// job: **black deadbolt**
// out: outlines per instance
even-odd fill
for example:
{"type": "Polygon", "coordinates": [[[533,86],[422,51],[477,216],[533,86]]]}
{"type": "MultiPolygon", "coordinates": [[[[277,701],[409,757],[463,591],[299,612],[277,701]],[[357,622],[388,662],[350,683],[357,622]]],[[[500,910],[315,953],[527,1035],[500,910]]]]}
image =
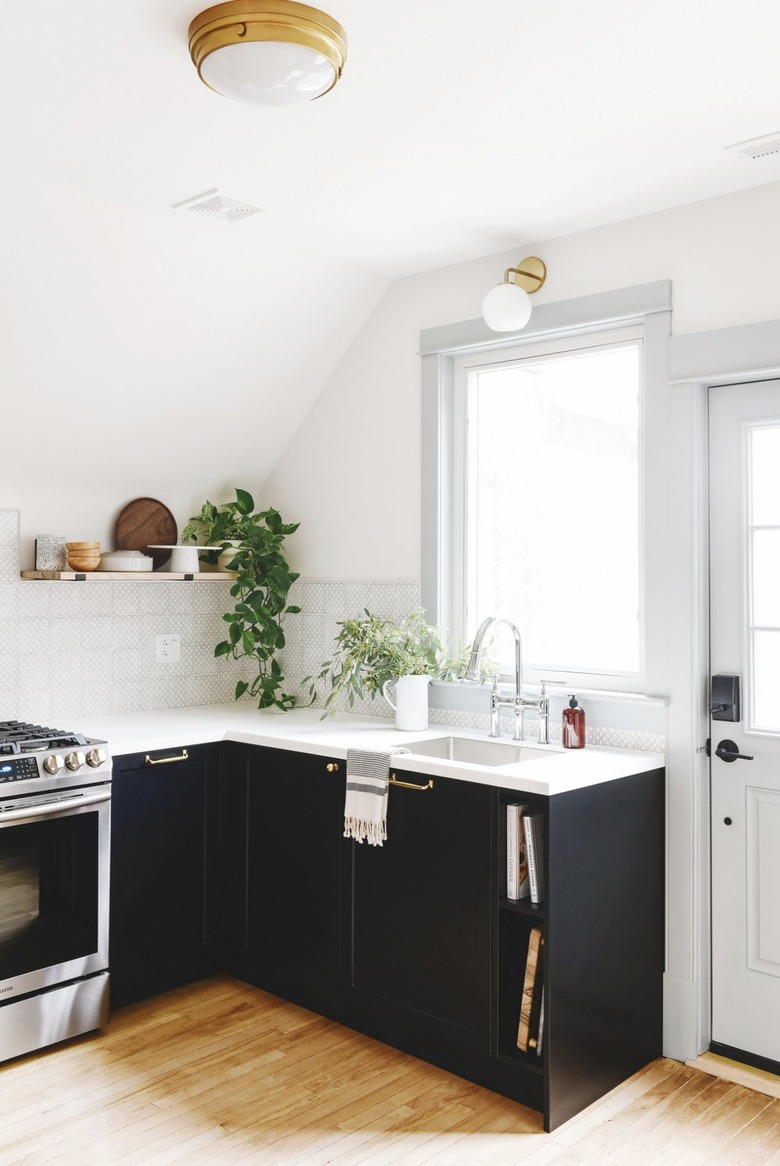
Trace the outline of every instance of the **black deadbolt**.
{"type": "Polygon", "coordinates": [[[753,756],[739,753],[737,744],[731,740],[725,739],[718,744],[715,752],[717,757],[726,762],[730,763],[739,759],[754,760],[753,756]]]}

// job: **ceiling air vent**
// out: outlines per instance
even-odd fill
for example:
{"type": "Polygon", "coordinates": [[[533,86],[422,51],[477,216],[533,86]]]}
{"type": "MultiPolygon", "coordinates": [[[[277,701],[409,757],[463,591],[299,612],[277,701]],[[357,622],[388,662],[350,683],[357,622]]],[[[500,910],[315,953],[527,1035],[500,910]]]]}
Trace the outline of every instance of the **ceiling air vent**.
{"type": "Polygon", "coordinates": [[[263,212],[265,208],[241,202],[224,196],[214,189],[174,205],[172,209],[193,212],[219,222],[235,222],[263,212]]]}
{"type": "Polygon", "coordinates": [[[772,134],[747,140],[725,148],[727,152],[744,160],[758,160],[780,154],[780,130],[772,134]]]}

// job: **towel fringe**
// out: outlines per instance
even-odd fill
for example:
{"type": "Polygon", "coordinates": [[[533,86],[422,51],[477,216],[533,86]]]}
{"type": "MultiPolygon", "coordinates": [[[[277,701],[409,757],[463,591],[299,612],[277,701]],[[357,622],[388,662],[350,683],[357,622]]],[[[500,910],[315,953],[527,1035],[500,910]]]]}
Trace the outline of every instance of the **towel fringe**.
{"type": "Polygon", "coordinates": [[[361,844],[365,839],[369,845],[381,847],[387,838],[386,819],[379,822],[371,821],[354,817],[346,817],[344,823],[344,837],[351,838],[361,844]]]}

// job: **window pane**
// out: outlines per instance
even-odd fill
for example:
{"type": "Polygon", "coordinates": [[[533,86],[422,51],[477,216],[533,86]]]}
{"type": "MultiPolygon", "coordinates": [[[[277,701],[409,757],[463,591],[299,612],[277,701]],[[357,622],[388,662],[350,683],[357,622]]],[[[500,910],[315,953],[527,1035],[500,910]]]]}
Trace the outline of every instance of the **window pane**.
{"type": "Polygon", "coordinates": [[[522,632],[525,662],[531,666],[586,671],[639,672],[639,344],[632,343],[608,348],[595,348],[474,371],[469,378],[468,557],[467,600],[469,635],[487,614],[511,619],[522,632]]]}
{"type": "Polygon", "coordinates": [[[754,607],[753,612],[753,624],[780,628],[780,529],[774,530],[753,530],[753,550],[752,571],[754,607]]]}
{"type": "Polygon", "coordinates": [[[751,520],[754,525],[780,525],[780,425],[752,429],[750,436],[751,490],[752,511],[751,520]]]}
{"type": "Polygon", "coordinates": [[[780,731],[780,703],[777,698],[777,678],[780,673],[780,631],[755,631],[753,635],[753,723],[751,727],[757,729],[780,731]]]}

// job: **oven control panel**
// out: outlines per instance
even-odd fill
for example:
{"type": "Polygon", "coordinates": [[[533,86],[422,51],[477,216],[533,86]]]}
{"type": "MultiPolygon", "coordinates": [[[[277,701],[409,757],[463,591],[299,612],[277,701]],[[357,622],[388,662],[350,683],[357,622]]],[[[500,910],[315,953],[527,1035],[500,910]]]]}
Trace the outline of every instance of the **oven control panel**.
{"type": "Polygon", "coordinates": [[[10,782],[30,779],[39,777],[37,758],[30,756],[20,756],[11,758],[5,757],[0,760],[0,783],[10,782]]]}

